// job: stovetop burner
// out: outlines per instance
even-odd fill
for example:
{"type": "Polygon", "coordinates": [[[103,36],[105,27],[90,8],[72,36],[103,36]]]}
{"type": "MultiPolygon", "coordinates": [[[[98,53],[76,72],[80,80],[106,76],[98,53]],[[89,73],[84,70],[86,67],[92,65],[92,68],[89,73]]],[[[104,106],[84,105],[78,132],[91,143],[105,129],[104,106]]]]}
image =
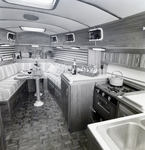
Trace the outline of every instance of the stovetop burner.
{"type": "Polygon", "coordinates": [[[102,84],[98,87],[101,89],[115,96],[123,96],[125,92],[126,93],[136,91],[134,89],[130,87],[125,85],[121,86],[113,86],[108,83],[106,84],[102,84]]]}
{"type": "Polygon", "coordinates": [[[108,86],[108,89],[113,92],[117,93],[121,90],[119,88],[115,87],[108,86]]]}

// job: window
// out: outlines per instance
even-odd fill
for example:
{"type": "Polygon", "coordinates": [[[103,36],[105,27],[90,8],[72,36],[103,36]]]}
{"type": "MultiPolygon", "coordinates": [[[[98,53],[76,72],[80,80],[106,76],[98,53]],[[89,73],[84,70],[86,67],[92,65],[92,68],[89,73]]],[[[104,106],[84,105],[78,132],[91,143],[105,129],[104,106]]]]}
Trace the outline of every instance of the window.
{"type": "Polygon", "coordinates": [[[7,40],[11,41],[15,41],[16,36],[15,33],[9,32],[7,34],[7,40]]]}
{"type": "Polygon", "coordinates": [[[9,3],[21,5],[26,6],[34,7],[44,9],[53,9],[56,4],[57,0],[3,0],[9,3]]]}
{"type": "Polygon", "coordinates": [[[66,42],[75,42],[75,35],[72,33],[68,33],[70,34],[66,34],[65,39],[66,37],[66,42]]]}
{"type": "Polygon", "coordinates": [[[103,32],[102,28],[96,28],[98,29],[93,29],[89,30],[88,34],[89,32],[89,41],[101,41],[103,38],[103,32]]]}
{"type": "Polygon", "coordinates": [[[57,43],[58,41],[57,36],[51,36],[50,39],[51,39],[51,43],[57,43]]]}

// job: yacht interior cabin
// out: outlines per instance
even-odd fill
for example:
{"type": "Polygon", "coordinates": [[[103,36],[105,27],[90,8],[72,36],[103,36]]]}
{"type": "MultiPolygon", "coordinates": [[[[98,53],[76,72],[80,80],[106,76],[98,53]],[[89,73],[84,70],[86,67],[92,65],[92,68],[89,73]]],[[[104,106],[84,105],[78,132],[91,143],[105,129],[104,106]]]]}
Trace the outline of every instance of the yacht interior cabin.
{"type": "Polygon", "coordinates": [[[33,0],[0,0],[0,150],[58,150],[123,150],[127,149],[130,150],[145,149],[144,138],[145,140],[145,0],[124,1],[108,0],[33,0]]]}

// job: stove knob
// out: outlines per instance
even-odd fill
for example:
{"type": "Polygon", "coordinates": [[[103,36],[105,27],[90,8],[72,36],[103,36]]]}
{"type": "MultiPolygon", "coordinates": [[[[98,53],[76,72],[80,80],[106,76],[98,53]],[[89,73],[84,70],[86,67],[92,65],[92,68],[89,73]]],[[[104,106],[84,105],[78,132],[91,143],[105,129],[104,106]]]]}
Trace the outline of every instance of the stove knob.
{"type": "Polygon", "coordinates": [[[105,93],[102,93],[103,98],[105,95],[105,93]]]}
{"type": "Polygon", "coordinates": [[[101,90],[97,89],[97,93],[101,92],[99,91],[101,90]]]}
{"type": "Polygon", "coordinates": [[[108,95],[108,101],[112,100],[111,99],[110,95],[109,97],[108,95]]]}

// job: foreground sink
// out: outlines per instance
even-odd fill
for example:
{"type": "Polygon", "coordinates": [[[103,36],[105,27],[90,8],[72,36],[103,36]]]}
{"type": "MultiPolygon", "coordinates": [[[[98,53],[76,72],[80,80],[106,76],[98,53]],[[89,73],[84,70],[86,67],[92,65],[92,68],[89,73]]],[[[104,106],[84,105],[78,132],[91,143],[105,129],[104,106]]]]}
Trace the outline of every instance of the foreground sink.
{"type": "Polygon", "coordinates": [[[145,113],[140,113],[142,114],[138,114],[120,118],[110,120],[97,123],[95,123],[88,125],[88,132],[92,135],[95,140],[95,145],[97,145],[96,150],[99,146],[99,150],[145,150],[145,113]]]}
{"type": "Polygon", "coordinates": [[[107,130],[107,133],[118,147],[119,147],[120,150],[141,150],[145,149],[145,130],[141,127],[135,123],[131,122],[130,122],[123,124],[109,127],[107,130]]]}
{"type": "Polygon", "coordinates": [[[144,127],[145,125],[145,119],[141,119],[140,122],[144,127]]]}

